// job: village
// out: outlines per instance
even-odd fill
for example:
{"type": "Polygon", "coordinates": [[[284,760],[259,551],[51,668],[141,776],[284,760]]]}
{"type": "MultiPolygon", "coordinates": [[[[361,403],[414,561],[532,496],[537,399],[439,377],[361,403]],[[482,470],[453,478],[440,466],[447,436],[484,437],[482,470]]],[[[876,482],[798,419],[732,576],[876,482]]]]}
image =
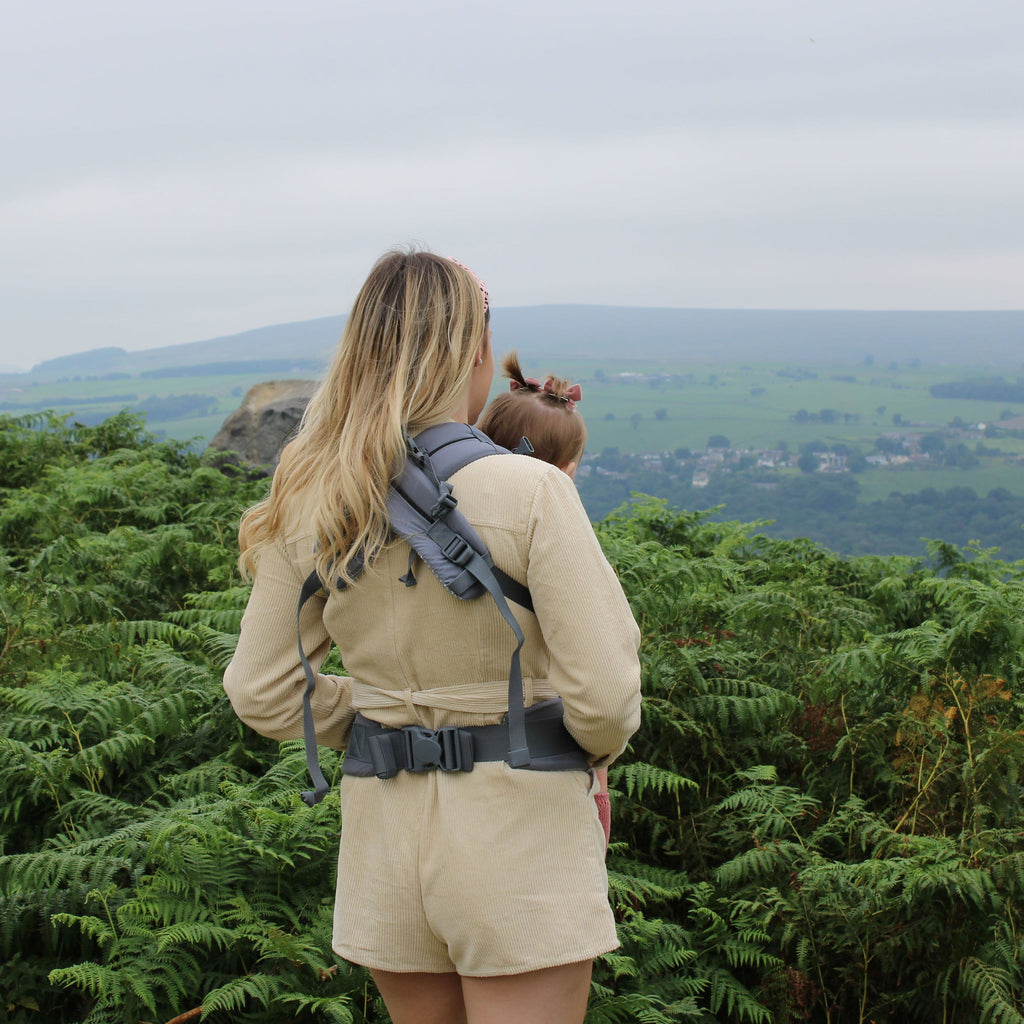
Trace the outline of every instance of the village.
{"type": "Polygon", "coordinates": [[[742,473],[751,476],[755,485],[772,486],[772,474],[795,471],[826,474],[861,473],[873,468],[932,468],[944,467],[973,468],[983,456],[1002,456],[1013,463],[1024,463],[1024,454],[1004,452],[990,443],[999,436],[1024,437],[1024,416],[1004,419],[995,424],[951,422],[947,427],[901,423],[899,429],[884,432],[875,439],[873,449],[865,453],[855,446],[841,443],[810,442],[797,451],[786,448],[756,448],[732,447],[724,435],[713,435],[703,450],[682,448],[654,453],[625,454],[613,447],[588,456],[578,470],[580,477],[592,475],[625,481],[640,472],[664,474],[698,488],[706,487],[717,473],[742,473]]]}

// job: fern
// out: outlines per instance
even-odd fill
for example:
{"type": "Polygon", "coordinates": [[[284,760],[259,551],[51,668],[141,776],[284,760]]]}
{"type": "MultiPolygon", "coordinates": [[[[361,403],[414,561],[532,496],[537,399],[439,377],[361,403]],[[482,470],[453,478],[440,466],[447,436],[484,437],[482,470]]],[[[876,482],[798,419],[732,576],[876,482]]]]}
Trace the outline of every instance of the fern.
{"type": "MultiPolygon", "coordinates": [[[[643,726],[611,773],[614,830],[607,868],[621,947],[596,963],[588,1021],[864,1021],[1020,1021],[1024,923],[1024,686],[1024,564],[1001,564],[992,553],[931,542],[928,558],[839,558],[808,541],[768,539],[757,524],[722,523],[639,496],[596,528],[642,628],[643,726]]],[[[114,1024],[195,1012],[215,1024],[334,1021],[377,1024],[388,1018],[364,970],[337,964],[330,951],[338,795],[308,809],[297,797],[306,777],[302,744],[261,741],[237,722],[220,687],[249,591],[235,572],[234,536],[240,511],[265,492],[266,482],[222,475],[185,446],[154,442],[128,414],[89,429],[45,414],[0,422],[0,965],[14,1018],[114,1024]]],[[[327,775],[337,777],[339,758],[324,751],[327,775]]]]}
{"type": "Polygon", "coordinates": [[[678,794],[684,790],[696,788],[696,783],[673,772],[644,762],[631,762],[612,769],[609,774],[610,783],[623,786],[628,796],[639,800],[648,792],[678,794]]]}
{"type": "Polygon", "coordinates": [[[957,984],[958,992],[976,1008],[980,1024],[1024,1024],[1024,1001],[1021,997],[1020,969],[1012,973],[1006,970],[983,962],[974,957],[969,957],[961,964],[957,984]]]}

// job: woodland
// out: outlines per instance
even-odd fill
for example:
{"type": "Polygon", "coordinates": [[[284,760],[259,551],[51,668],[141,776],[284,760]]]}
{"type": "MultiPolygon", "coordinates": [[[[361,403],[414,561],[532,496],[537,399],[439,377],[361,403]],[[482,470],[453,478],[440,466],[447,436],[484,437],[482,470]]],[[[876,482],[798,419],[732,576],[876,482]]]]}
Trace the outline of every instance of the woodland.
{"type": "MultiPolygon", "coordinates": [[[[767,535],[783,538],[811,537],[827,549],[846,555],[879,554],[925,555],[928,538],[940,538],[959,547],[980,546],[1010,560],[1024,559],[1024,497],[999,486],[979,494],[970,475],[963,475],[964,482],[942,489],[930,486],[918,491],[892,491],[886,498],[867,501],[863,499],[860,474],[821,472],[766,476],[755,471],[715,474],[705,487],[694,487],[687,478],[649,470],[639,457],[616,455],[613,459],[601,454],[587,458],[592,468],[613,464],[619,471],[610,477],[595,471],[579,479],[579,492],[592,519],[602,518],[631,501],[634,493],[659,496],[674,507],[709,509],[712,518],[754,520],[767,535]]],[[[911,471],[891,475],[892,480],[914,478],[911,471]]]]}
{"type": "MultiPolygon", "coordinates": [[[[921,555],[839,557],[807,539],[768,537],[756,523],[725,521],[638,495],[594,525],[606,554],[619,574],[642,632],[643,726],[610,774],[614,824],[607,868],[621,946],[596,964],[587,1023],[1019,1024],[1024,1021],[1024,695],[1024,562],[1001,561],[990,551],[933,539],[921,555]]],[[[220,687],[248,593],[235,567],[237,518],[268,486],[242,469],[223,473],[182,442],[158,440],[127,411],[85,428],[52,413],[0,418],[0,1017],[14,1024],[268,1024],[279,1021],[383,1024],[389,1020],[364,971],[336,960],[329,947],[339,810],[336,794],[308,808],[302,744],[264,741],[237,721],[220,687]]],[[[325,772],[337,779],[338,754],[321,750],[325,772]]]]}

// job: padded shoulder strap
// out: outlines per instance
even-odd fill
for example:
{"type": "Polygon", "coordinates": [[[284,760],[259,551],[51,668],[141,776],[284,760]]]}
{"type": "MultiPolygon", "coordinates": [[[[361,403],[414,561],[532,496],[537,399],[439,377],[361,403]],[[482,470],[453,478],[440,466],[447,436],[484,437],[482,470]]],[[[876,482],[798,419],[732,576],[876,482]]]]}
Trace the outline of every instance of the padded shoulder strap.
{"type": "MultiPolygon", "coordinates": [[[[489,553],[471,525],[458,510],[447,478],[476,459],[492,454],[508,454],[508,450],[499,446],[468,424],[444,423],[428,429],[408,442],[409,458],[405,469],[393,487],[387,503],[393,529],[407,540],[447,589],[466,600],[489,592],[517,640],[510,662],[508,710],[509,762],[515,768],[530,764],[525,732],[523,687],[519,656],[525,637],[509,606],[489,553]],[[432,523],[424,534],[408,528],[411,523],[422,524],[424,513],[432,523]]],[[[519,604],[529,600],[529,592],[505,574],[500,575],[517,589],[511,596],[519,604]]]]}
{"type": "MultiPolygon", "coordinates": [[[[408,457],[405,467],[390,491],[387,504],[392,531],[405,539],[447,590],[460,599],[468,600],[481,596],[487,589],[478,576],[467,569],[466,562],[471,552],[480,555],[489,565],[493,565],[486,547],[457,507],[448,478],[470,463],[482,457],[509,453],[467,423],[446,422],[427,429],[412,439],[407,439],[408,457]],[[443,523],[448,530],[432,529],[437,523],[443,523]]],[[[528,591],[502,573],[502,583],[509,579],[515,591],[508,595],[520,605],[528,591]]]]}
{"type": "Polygon", "coordinates": [[[479,458],[493,454],[507,454],[509,450],[498,445],[480,431],[468,424],[449,421],[428,428],[418,434],[414,440],[416,447],[429,458],[435,473],[442,480],[447,479],[460,469],[479,458]]]}

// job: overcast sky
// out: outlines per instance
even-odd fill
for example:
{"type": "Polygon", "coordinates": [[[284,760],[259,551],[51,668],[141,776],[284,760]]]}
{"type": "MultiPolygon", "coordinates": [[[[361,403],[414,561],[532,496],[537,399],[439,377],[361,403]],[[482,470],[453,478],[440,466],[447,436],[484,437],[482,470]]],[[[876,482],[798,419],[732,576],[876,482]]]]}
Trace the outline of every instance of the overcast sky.
{"type": "Polygon", "coordinates": [[[1020,0],[520,0],[498,4],[483,0],[174,0],[36,0],[7,7],[0,41],[0,366],[27,366],[53,356],[109,345],[133,349],[193,341],[270,324],[345,313],[374,258],[391,246],[417,243],[460,258],[486,279],[496,306],[566,303],[731,308],[1024,309],[1024,5],[1020,0]]]}

